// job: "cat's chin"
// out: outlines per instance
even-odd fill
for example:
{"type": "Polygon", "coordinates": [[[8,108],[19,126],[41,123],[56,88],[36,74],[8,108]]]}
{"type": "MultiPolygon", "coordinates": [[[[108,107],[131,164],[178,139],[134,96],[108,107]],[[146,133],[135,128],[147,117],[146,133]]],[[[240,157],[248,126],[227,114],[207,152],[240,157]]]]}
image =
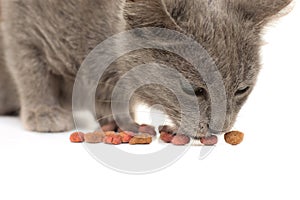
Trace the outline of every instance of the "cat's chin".
{"type": "Polygon", "coordinates": [[[190,137],[195,140],[198,140],[202,138],[209,137],[214,135],[217,136],[222,134],[225,132],[221,132],[211,133],[211,132],[206,134],[202,134],[191,136],[190,137]]]}
{"type": "Polygon", "coordinates": [[[203,133],[198,133],[195,135],[188,135],[192,138],[196,140],[199,140],[200,138],[207,137],[214,135],[219,136],[217,135],[221,135],[229,131],[230,130],[214,130],[209,128],[208,131],[209,132],[203,133]]]}
{"type": "Polygon", "coordinates": [[[214,135],[220,135],[228,132],[232,129],[230,128],[222,130],[216,130],[209,128],[208,129],[209,133],[210,133],[214,135]]]}

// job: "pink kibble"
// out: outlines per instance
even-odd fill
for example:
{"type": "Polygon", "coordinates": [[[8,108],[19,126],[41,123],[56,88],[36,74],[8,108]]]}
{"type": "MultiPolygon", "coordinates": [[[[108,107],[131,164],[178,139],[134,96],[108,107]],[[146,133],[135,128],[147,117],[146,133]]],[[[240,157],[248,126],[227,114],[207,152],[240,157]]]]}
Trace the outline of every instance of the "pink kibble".
{"type": "Polygon", "coordinates": [[[143,124],[141,125],[140,126],[138,131],[141,133],[146,133],[153,136],[157,136],[156,135],[155,127],[150,125],[143,124]]]}
{"type": "Polygon", "coordinates": [[[181,134],[177,134],[179,135],[175,135],[172,140],[172,142],[171,140],[172,144],[177,145],[185,145],[189,143],[190,142],[190,138],[188,136],[181,134]]]}
{"type": "Polygon", "coordinates": [[[200,142],[205,145],[209,146],[217,144],[218,140],[218,137],[214,135],[210,135],[212,136],[204,137],[200,138],[200,142]]]}

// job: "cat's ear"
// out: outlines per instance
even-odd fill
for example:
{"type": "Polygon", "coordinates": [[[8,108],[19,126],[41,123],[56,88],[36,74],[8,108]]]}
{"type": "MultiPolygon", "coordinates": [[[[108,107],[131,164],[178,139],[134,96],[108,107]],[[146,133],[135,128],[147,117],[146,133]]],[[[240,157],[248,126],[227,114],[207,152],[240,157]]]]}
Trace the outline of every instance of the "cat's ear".
{"type": "Polygon", "coordinates": [[[181,29],[177,24],[173,18],[171,16],[166,7],[164,0],[126,0],[125,2],[124,13],[124,17],[130,27],[131,28],[154,27],[166,28],[174,30],[180,31],[181,29]]]}
{"type": "Polygon", "coordinates": [[[231,3],[234,7],[235,11],[240,15],[246,20],[249,20],[254,22],[255,23],[260,24],[264,24],[278,14],[278,13],[292,2],[292,0],[234,0],[236,1],[231,1],[231,3]]]}

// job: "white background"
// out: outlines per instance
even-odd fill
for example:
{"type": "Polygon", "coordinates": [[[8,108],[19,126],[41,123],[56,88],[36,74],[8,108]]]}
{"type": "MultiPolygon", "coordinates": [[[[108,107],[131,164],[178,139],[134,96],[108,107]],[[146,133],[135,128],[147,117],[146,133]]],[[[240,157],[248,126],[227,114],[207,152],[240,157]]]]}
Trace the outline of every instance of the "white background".
{"type": "Polygon", "coordinates": [[[101,165],[88,154],[81,145],[68,143],[69,133],[55,134],[45,134],[33,133],[24,131],[18,118],[0,117],[0,128],[1,132],[0,145],[0,199],[104,199],[108,198],[115,199],[125,198],[136,199],[251,199],[300,199],[300,186],[300,132],[299,128],[300,98],[299,92],[300,80],[300,32],[299,28],[300,10],[300,5],[295,5],[294,10],[286,16],[266,30],[265,39],[267,43],[263,48],[263,67],[256,87],[249,100],[239,115],[235,128],[245,132],[245,140],[240,146],[228,146],[220,137],[220,142],[211,154],[205,160],[198,160],[200,147],[193,147],[177,162],[168,168],[153,174],[141,175],[129,175],[116,172],[101,165]]]}

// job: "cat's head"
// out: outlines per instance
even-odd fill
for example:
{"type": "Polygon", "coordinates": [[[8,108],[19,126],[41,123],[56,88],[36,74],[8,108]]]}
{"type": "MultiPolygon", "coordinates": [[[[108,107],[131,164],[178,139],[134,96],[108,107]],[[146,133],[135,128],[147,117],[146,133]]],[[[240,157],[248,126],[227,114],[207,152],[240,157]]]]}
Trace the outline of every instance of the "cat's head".
{"type": "MultiPolygon", "coordinates": [[[[179,0],[127,0],[125,4],[124,15],[128,25],[128,29],[147,27],[157,27],[166,28],[178,31],[191,36],[204,47],[214,61],[223,79],[227,100],[226,104],[227,108],[225,124],[222,130],[212,130],[210,131],[223,132],[231,129],[242,106],[251,92],[255,84],[260,68],[260,61],[259,54],[261,43],[261,33],[264,26],[285,7],[292,1],[290,0],[179,0]]],[[[199,132],[198,136],[206,134],[209,129],[209,123],[211,115],[210,105],[211,105],[210,95],[201,75],[183,59],[171,53],[154,51],[146,53],[154,58],[158,61],[174,67],[180,73],[185,76],[194,88],[194,93],[187,88],[181,85],[182,90],[188,95],[196,93],[199,102],[200,116],[199,132]]],[[[180,108],[175,95],[169,90],[154,85],[148,86],[141,88],[140,94],[141,100],[149,104],[160,104],[166,107],[167,114],[179,125],[181,117],[180,108]]],[[[143,53],[140,53],[138,57],[143,58],[143,53]]]]}

